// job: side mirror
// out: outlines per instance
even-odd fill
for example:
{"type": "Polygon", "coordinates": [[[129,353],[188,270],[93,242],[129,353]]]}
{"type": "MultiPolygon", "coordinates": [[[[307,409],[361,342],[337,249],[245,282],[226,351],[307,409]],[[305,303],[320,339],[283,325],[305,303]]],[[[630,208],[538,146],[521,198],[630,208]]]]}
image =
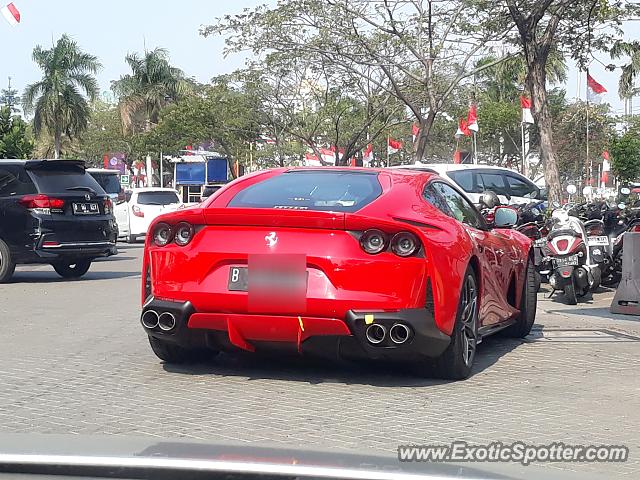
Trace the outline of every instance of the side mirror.
{"type": "Polygon", "coordinates": [[[508,207],[496,207],[494,214],[494,226],[497,228],[510,228],[516,225],[518,220],[518,216],[517,212],[513,209],[508,207]]]}

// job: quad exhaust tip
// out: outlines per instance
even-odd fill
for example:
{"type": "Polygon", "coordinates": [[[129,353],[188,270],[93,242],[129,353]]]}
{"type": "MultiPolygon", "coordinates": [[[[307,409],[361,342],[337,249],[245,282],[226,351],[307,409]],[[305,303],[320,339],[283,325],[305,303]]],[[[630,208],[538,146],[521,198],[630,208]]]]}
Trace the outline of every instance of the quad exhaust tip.
{"type": "Polygon", "coordinates": [[[393,343],[399,345],[405,343],[410,338],[411,334],[411,330],[407,325],[400,323],[396,323],[390,328],[389,333],[389,337],[393,343]]]}
{"type": "Polygon", "coordinates": [[[384,341],[387,333],[387,330],[385,326],[380,324],[374,323],[367,328],[365,333],[367,339],[370,343],[375,345],[379,344],[384,341]]]}
{"type": "Polygon", "coordinates": [[[158,325],[161,330],[165,331],[169,331],[176,327],[176,318],[172,313],[168,312],[163,312],[165,313],[160,314],[158,320],[158,325]]]}
{"type": "Polygon", "coordinates": [[[146,328],[151,329],[156,328],[159,324],[159,316],[157,312],[153,310],[146,310],[143,314],[141,319],[142,323],[146,328]]]}

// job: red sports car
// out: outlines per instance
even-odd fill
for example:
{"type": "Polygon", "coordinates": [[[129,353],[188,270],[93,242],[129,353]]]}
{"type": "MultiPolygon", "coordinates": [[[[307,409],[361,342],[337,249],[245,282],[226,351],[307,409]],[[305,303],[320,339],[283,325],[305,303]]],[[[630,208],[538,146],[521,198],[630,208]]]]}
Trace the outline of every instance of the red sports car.
{"type": "Polygon", "coordinates": [[[536,288],[530,239],[509,227],[518,220],[515,211],[506,207],[498,208],[491,226],[459,189],[434,173],[341,167],[318,169],[302,168],[273,169],[241,177],[215,193],[199,207],[180,210],[157,218],[150,227],[144,250],[141,321],[156,356],[167,362],[183,362],[202,357],[203,353],[238,349],[252,352],[273,349],[354,359],[367,358],[411,362],[426,374],[458,380],[469,376],[478,343],[484,336],[502,330],[515,338],[528,335],[536,313],[536,288]]]}

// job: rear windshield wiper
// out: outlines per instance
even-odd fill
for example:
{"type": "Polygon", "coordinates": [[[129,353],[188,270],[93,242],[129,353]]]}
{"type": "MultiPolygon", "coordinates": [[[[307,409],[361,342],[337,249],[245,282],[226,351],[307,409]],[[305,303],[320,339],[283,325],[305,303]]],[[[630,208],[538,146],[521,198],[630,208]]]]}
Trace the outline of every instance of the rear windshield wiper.
{"type": "Polygon", "coordinates": [[[66,188],[67,191],[87,191],[95,195],[96,195],[96,191],[90,187],[84,186],[76,186],[72,187],[66,188]]]}

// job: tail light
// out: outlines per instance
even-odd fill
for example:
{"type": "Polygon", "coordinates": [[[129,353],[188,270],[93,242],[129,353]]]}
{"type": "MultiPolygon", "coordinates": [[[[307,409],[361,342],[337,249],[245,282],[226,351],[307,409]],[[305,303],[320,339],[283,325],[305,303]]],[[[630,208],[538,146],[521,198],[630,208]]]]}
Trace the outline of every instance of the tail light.
{"type": "Polygon", "coordinates": [[[162,247],[168,245],[171,241],[173,237],[173,233],[171,228],[168,224],[164,223],[160,223],[155,226],[153,234],[153,240],[156,245],[162,247]]]}
{"type": "Polygon", "coordinates": [[[386,248],[387,244],[387,240],[386,235],[382,231],[375,229],[371,229],[366,231],[365,231],[360,239],[360,244],[362,248],[366,253],[373,254],[377,254],[381,252],[386,248]]]}
{"type": "Polygon", "coordinates": [[[633,225],[630,230],[632,232],[640,232],[640,224],[635,224],[637,225],[633,225]]]}
{"type": "Polygon", "coordinates": [[[400,232],[393,237],[391,243],[391,250],[397,255],[403,257],[407,257],[412,255],[418,250],[419,246],[419,242],[415,235],[409,232],[400,232]]]}
{"type": "Polygon", "coordinates": [[[64,207],[64,200],[50,197],[44,194],[39,194],[35,195],[25,195],[19,202],[21,205],[35,213],[46,214],[50,214],[52,210],[61,211],[64,207]]]}
{"type": "Polygon", "coordinates": [[[104,213],[107,215],[111,214],[113,211],[113,203],[111,199],[110,198],[106,198],[104,202],[104,213]]]}
{"type": "Polygon", "coordinates": [[[191,242],[192,237],[193,239],[194,229],[190,223],[182,222],[177,225],[175,233],[175,243],[180,246],[184,246],[191,242]]]}
{"type": "Polygon", "coordinates": [[[569,245],[569,241],[566,239],[561,239],[557,241],[557,249],[560,251],[565,251],[567,250],[569,245]]]}
{"type": "Polygon", "coordinates": [[[144,217],[144,213],[141,208],[137,205],[133,205],[132,207],[132,211],[135,217],[144,217]]]}

